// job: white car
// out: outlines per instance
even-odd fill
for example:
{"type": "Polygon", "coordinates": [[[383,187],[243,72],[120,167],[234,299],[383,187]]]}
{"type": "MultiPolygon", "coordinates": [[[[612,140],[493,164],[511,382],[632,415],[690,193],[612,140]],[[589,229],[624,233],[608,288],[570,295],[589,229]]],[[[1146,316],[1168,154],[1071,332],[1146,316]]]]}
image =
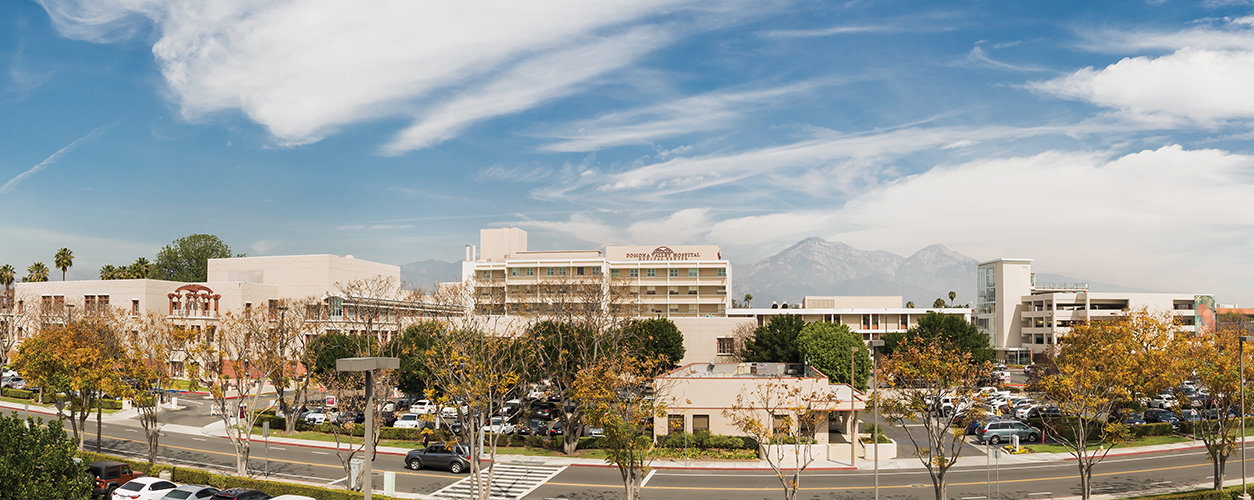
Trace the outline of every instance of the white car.
{"type": "Polygon", "coordinates": [[[305,423],[312,425],[320,425],[326,423],[328,417],[326,413],[318,412],[308,414],[305,418],[305,423]]]}
{"type": "Polygon", "coordinates": [[[392,426],[396,428],[418,428],[422,426],[421,415],[414,413],[407,413],[400,416],[392,426]]]}
{"type": "MultiPolygon", "coordinates": [[[[458,407],[452,406],[447,406],[440,409],[440,416],[445,419],[454,419],[458,418],[458,407]]],[[[468,414],[468,406],[460,406],[461,414],[468,414]]]]}
{"type": "Polygon", "coordinates": [[[415,414],[424,415],[434,413],[436,407],[430,400],[418,400],[411,405],[408,411],[415,414]]]}
{"type": "Polygon", "coordinates": [[[1174,394],[1168,393],[1163,393],[1155,396],[1150,402],[1149,406],[1152,408],[1156,408],[1169,409],[1175,407],[1178,403],[1174,394]]]}
{"type": "Polygon", "coordinates": [[[18,377],[19,375],[16,371],[9,369],[4,369],[2,373],[0,373],[0,377],[4,378],[13,377],[18,377]]]}
{"type": "Polygon", "coordinates": [[[509,423],[502,417],[492,417],[492,418],[489,424],[483,426],[483,431],[486,432],[496,434],[512,434],[516,432],[516,428],[513,424],[509,423]]]}
{"type": "Polygon", "coordinates": [[[169,490],[172,490],[180,486],[173,482],[155,477],[142,476],[130,480],[114,491],[111,500],[154,500],[159,499],[165,495],[169,490]]]}
{"type": "Polygon", "coordinates": [[[517,399],[512,399],[505,402],[500,410],[500,415],[505,416],[510,416],[516,411],[517,411],[521,404],[521,400],[517,399]]]}

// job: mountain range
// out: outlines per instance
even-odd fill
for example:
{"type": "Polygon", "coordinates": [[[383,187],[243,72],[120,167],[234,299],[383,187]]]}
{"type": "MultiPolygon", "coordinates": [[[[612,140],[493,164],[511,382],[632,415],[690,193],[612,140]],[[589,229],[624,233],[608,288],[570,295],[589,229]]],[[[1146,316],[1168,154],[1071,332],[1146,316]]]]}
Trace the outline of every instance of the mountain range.
{"type": "MultiPolygon", "coordinates": [[[[955,305],[974,304],[977,260],[938,244],[927,246],[906,257],[882,250],[861,250],[840,242],[832,242],[816,237],[809,237],[776,254],[749,265],[739,266],[733,262],[733,297],[740,301],[747,292],[754,296],[753,305],[768,306],[773,302],[799,304],[804,296],[879,295],[902,296],[903,304],[911,300],[919,307],[929,307],[938,298],[948,299],[948,293],[953,290],[957,295],[955,305]]],[[[455,281],[460,278],[461,262],[445,262],[432,259],[401,265],[401,279],[415,286],[430,287],[437,281],[455,281]]],[[[1088,283],[1090,290],[1100,292],[1143,292],[1148,291],[1055,274],[1037,272],[1037,283],[1088,283]]]]}

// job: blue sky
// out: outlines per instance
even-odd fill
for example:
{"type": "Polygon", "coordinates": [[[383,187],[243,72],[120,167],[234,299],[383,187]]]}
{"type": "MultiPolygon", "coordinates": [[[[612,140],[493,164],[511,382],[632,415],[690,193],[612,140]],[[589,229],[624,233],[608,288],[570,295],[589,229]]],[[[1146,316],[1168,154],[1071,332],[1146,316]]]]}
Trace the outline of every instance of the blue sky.
{"type": "Polygon", "coordinates": [[[589,248],[609,244],[718,244],[733,263],[748,264],[810,236],[906,255],[936,242],[975,258],[1036,258],[1035,269],[1152,290],[1216,294],[1220,302],[1254,303],[1254,267],[1249,265],[1254,212],[1254,85],[1254,10],[1248,2],[582,2],[252,1],[43,0],[0,3],[0,193],[2,260],[21,269],[66,245],[77,255],[71,277],[90,278],[101,264],[126,264],[188,233],[212,233],[249,255],[335,253],[395,264],[427,259],[458,260],[482,227],[517,226],[528,229],[532,248],[589,248]]]}

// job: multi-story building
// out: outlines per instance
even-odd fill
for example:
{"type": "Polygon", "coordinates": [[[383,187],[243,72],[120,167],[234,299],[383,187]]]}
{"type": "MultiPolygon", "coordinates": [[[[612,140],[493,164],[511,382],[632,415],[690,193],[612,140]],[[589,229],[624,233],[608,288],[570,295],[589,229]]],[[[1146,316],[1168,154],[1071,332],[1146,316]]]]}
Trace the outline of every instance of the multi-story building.
{"type": "Polygon", "coordinates": [[[518,228],[481,229],[481,253],[473,246],[468,246],[463,267],[463,281],[474,288],[472,298],[474,310],[479,314],[507,316],[541,316],[555,313],[572,304],[593,304],[640,316],[692,317],[723,316],[730,303],[728,292],[731,286],[731,266],[716,246],[607,246],[604,250],[530,251],[527,247],[527,232],[518,228]]]}
{"type": "Polygon", "coordinates": [[[1093,292],[1083,283],[1037,283],[1031,269],[1032,260],[1003,258],[978,264],[977,272],[976,326],[988,335],[1000,358],[1010,363],[1028,363],[1034,354],[1058,343],[1058,338],[1068,332],[1072,324],[1122,315],[1131,310],[1144,309],[1154,312],[1168,311],[1177,316],[1177,321],[1183,331],[1195,331],[1195,309],[1201,304],[1214,303],[1209,294],[1093,292]]]}

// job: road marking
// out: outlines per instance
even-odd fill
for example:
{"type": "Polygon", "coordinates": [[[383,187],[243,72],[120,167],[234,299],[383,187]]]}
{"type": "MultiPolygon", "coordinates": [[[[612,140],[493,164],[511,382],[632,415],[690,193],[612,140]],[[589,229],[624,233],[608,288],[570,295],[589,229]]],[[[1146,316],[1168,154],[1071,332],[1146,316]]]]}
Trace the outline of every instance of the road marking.
{"type": "Polygon", "coordinates": [[[208,441],[206,440],[208,439],[200,438],[196,438],[194,437],[191,439],[204,442],[208,441]]]}
{"type": "Polygon", "coordinates": [[[1156,482],[1148,483],[1150,485],[1169,484],[1173,482],[1169,480],[1165,480],[1165,481],[1156,482]]]}
{"type": "Polygon", "coordinates": [[[1028,496],[1045,495],[1050,495],[1053,493],[1051,492],[1038,492],[1036,493],[1029,493],[1028,496]]]}
{"type": "Polygon", "coordinates": [[[650,479],[654,476],[657,470],[658,469],[652,469],[646,476],[642,481],[640,486],[641,488],[645,487],[650,479]]]}
{"type": "Polygon", "coordinates": [[[313,454],[328,455],[330,454],[326,452],[312,451],[313,454]]]}
{"type": "Polygon", "coordinates": [[[271,449],[283,451],[286,451],[286,448],[278,447],[271,447],[271,449]]]}
{"type": "Polygon", "coordinates": [[[139,432],[136,429],[126,428],[125,429],[126,431],[131,432],[139,432]]]}
{"type": "Polygon", "coordinates": [[[960,500],[975,500],[988,498],[985,496],[975,496],[973,497],[961,497],[960,500]]]}
{"type": "Polygon", "coordinates": [[[327,483],[325,484],[331,485],[339,483],[347,480],[348,478],[347,476],[327,483]]]}

